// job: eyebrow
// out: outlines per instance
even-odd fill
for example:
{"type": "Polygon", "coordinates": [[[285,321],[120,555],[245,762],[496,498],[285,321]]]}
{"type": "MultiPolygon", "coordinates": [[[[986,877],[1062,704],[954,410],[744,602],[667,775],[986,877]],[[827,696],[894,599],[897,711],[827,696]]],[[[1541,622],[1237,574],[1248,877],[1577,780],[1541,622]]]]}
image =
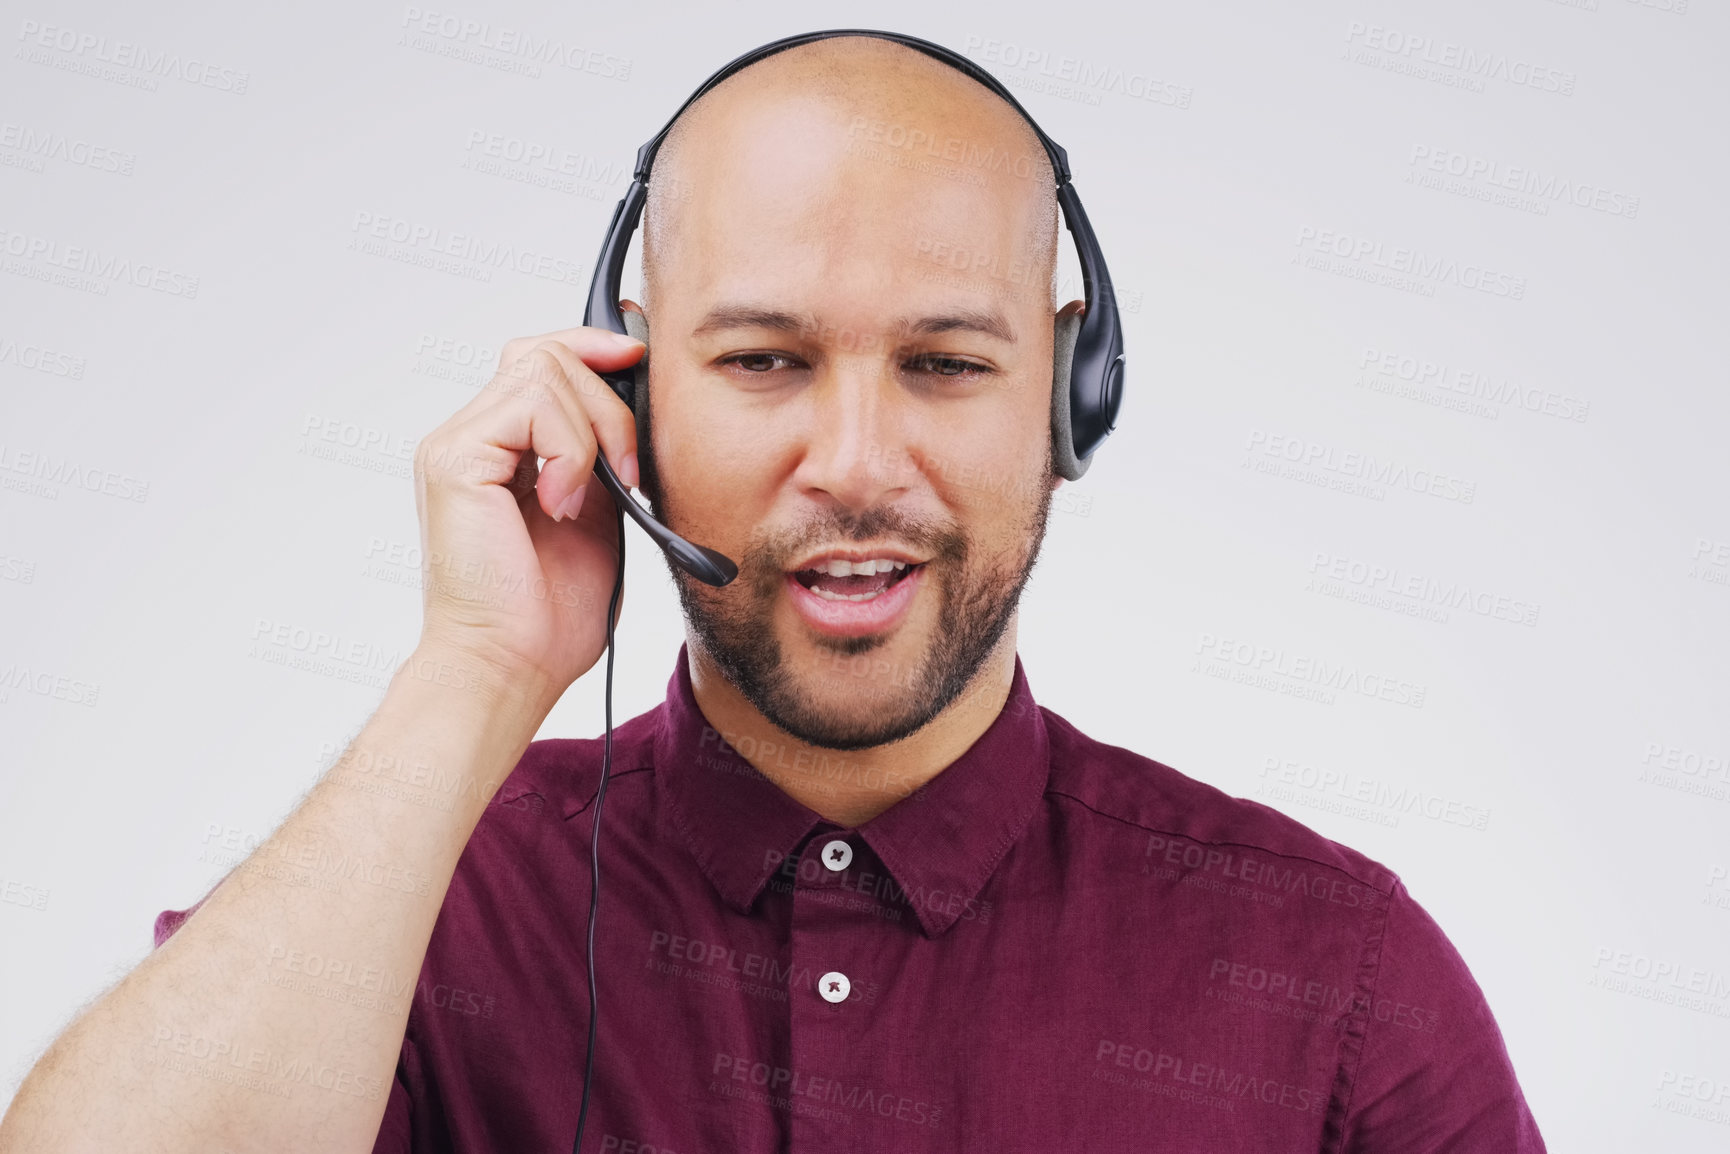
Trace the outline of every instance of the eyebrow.
{"type": "Polygon", "coordinates": [[[956,331],[976,332],[1013,344],[1016,338],[1007,321],[1000,311],[963,309],[898,323],[897,328],[906,335],[935,335],[956,331]]]}
{"type": "Polygon", "coordinates": [[[807,331],[817,327],[816,319],[809,315],[799,315],[783,311],[746,305],[733,305],[723,304],[710,309],[693,333],[700,334],[745,328],[757,328],[792,332],[807,331]]]}
{"type": "MultiPolygon", "coordinates": [[[[710,309],[694,331],[695,335],[739,329],[765,329],[795,333],[810,332],[822,328],[814,316],[749,305],[723,304],[710,309]]],[[[893,325],[900,336],[929,336],[952,332],[976,332],[1011,344],[1016,343],[1016,337],[1002,313],[996,310],[959,309],[915,318],[902,318],[893,325]]]]}

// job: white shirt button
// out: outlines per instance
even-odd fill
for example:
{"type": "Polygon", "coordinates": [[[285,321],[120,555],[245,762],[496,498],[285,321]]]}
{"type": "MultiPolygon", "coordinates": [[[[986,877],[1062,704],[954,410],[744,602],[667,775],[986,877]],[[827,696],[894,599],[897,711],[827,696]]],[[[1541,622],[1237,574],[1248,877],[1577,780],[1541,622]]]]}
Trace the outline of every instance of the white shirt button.
{"type": "Polygon", "coordinates": [[[830,841],[824,845],[821,856],[823,863],[829,870],[838,872],[848,867],[853,857],[852,847],[844,840],[836,839],[830,841]]]}
{"type": "Polygon", "coordinates": [[[823,975],[819,980],[818,986],[819,992],[824,999],[832,1003],[839,1003],[846,999],[850,991],[850,982],[845,974],[833,971],[823,975]]]}

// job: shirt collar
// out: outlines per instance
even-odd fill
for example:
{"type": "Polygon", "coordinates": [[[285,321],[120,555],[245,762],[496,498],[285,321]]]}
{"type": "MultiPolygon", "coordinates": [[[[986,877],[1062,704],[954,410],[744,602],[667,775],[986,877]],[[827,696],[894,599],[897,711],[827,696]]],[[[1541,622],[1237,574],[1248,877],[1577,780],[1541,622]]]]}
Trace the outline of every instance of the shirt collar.
{"type": "MultiPolygon", "coordinates": [[[[1003,708],[973,745],[933,779],[857,829],[858,835],[871,847],[905,893],[927,937],[943,934],[975,899],[1008,850],[1023,833],[1043,795],[1049,772],[1049,745],[1045,724],[1017,655],[1011,688],[1003,708]]],[[[731,747],[701,713],[691,687],[686,646],[681,646],[654,746],[655,772],[669,802],[668,817],[721,897],[738,912],[747,914],[782,860],[793,855],[812,832],[841,828],[786,794],[731,747]]],[[[894,767],[837,754],[838,766],[872,765],[872,770],[892,774],[894,767]]],[[[758,749],[752,753],[770,758],[772,750],[758,749]]]]}

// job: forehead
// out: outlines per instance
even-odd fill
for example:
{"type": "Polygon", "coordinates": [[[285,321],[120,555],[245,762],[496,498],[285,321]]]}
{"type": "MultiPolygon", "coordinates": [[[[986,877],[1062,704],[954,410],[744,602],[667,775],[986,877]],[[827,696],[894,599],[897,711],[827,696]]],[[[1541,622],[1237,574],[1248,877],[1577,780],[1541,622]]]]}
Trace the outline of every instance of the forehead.
{"type": "Polygon", "coordinates": [[[895,294],[886,306],[934,297],[986,300],[1005,311],[1046,308],[1055,225],[1052,169],[1036,136],[1014,110],[981,85],[933,61],[924,62],[948,75],[888,76],[888,84],[842,85],[776,77],[729,91],[725,85],[689,112],[670,152],[658,157],[651,188],[661,181],[648,228],[658,312],[679,301],[797,290],[813,299],[895,294]]]}

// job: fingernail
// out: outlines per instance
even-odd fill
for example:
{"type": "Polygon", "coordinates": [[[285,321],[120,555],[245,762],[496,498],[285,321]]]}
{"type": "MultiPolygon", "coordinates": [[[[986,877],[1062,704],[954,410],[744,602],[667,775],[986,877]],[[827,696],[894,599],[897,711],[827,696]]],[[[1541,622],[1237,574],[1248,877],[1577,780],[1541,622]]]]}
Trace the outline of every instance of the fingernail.
{"type": "Polygon", "coordinates": [[[608,334],[615,344],[623,348],[638,346],[642,344],[638,339],[627,334],[614,333],[610,332],[608,334]]]}
{"type": "Polygon", "coordinates": [[[637,454],[633,453],[627,454],[621,459],[618,472],[621,480],[627,487],[634,488],[638,486],[640,478],[637,454]]]}
{"type": "Polygon", "coordinates": [[[586,483],[574,491],[559,508],[555,515],[555,521],[567,518],[576,518],[582,506],[587,486],[586,483]]]}

